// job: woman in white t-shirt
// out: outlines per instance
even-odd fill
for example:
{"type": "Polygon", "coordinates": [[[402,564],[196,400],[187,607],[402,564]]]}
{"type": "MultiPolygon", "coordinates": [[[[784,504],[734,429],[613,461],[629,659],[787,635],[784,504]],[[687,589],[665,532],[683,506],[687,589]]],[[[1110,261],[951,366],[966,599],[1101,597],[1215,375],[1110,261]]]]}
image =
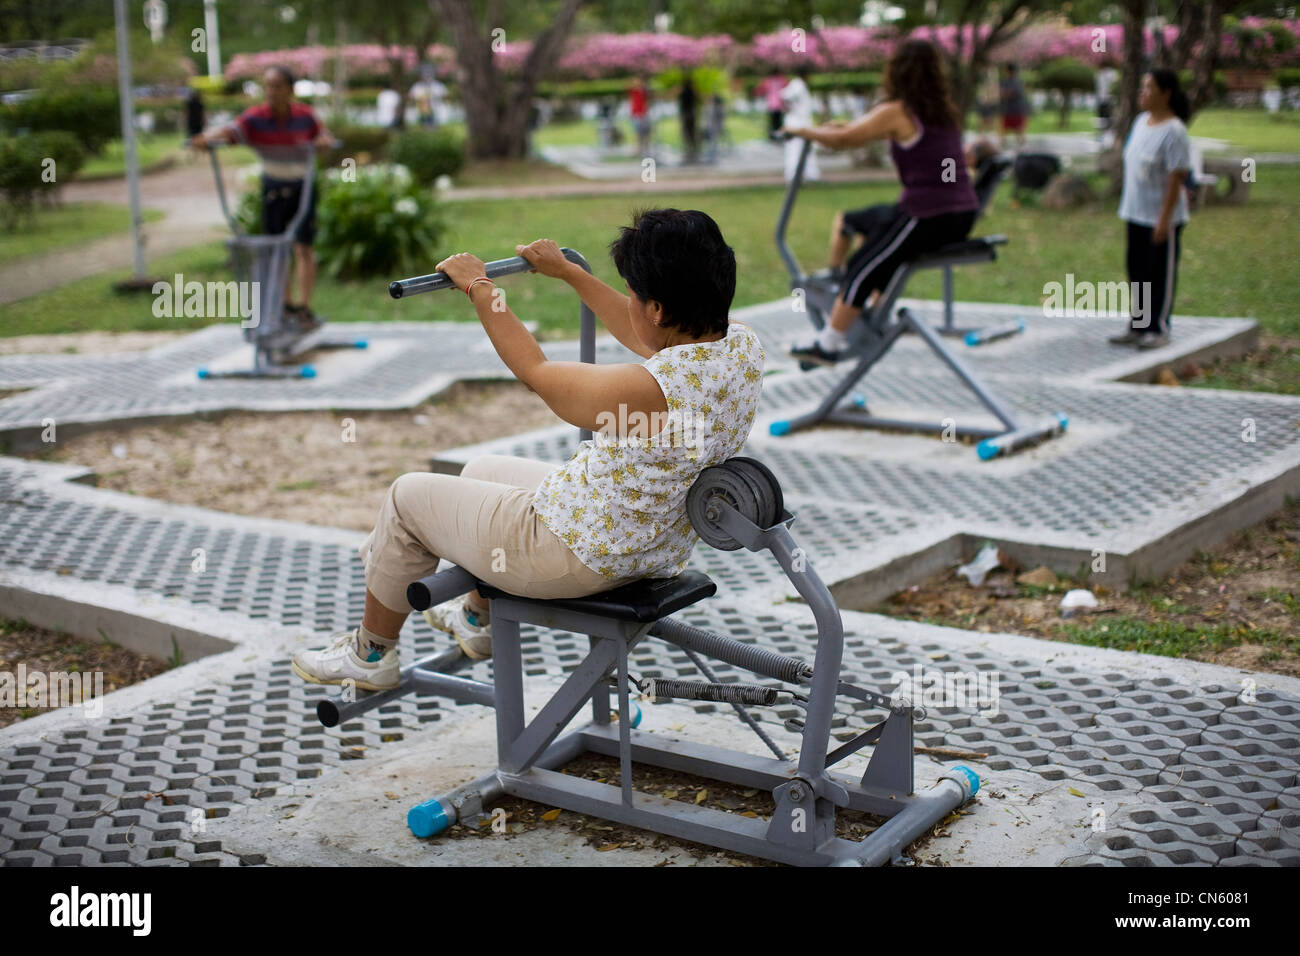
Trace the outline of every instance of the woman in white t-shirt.
{"type": "Polygon", "coordinates": [[[1188,101],[1173,70],[1157,69],[1145,74],[1139,95],[1140,113],[1133,122],[1123,154],[1123,186],[1118,216],[1127,223],[1127,267],[1131,292],[1131,317],[1128,330],[1109,339],[1113,345],[1136,345],[1140,349],[1158,348],[1168,344],[1183,226],[1189,219],[1185,185],[1190,167],[1190,143],[1185,124],[1190,116],[1188,101]]]}

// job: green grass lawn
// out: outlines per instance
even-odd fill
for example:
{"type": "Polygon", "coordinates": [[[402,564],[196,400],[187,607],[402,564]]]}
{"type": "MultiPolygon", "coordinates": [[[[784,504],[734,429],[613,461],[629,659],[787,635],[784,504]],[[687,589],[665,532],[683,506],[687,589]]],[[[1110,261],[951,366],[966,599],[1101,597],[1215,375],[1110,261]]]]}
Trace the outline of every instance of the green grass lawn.
{"type": "Polygon", "coordinates": [[[1288,111],[1270,114],[1265,109],[1236,109],[1216,108],[1206,110],[1193,116],[1189,131],[1192,135],[1227,140],[1241,151],[1300,153],[1300,112],[1288,111]]]}
{"type": "MultiPolygon", "coordinates": [[[[599,276],[621,287],[606,251],[619,226],[629,221],[633,208],[650,205],[705,209],[716,219],[736,251],[739,273],[736,307],[786,297],[789,288],[770,236],[782,196],[776,187],[722,188],[710,193],[674,193],[667,184],[661,194],[542,199],[461,201],[447,207],[451,230],[438,252],[473,251],[486,260],[513,255],[516,243],[546,236],[585,253],[599,276]]],[[[1256,317],[1273,334],[1300,337],[1300,276],[1293,265],[1300,229],[1300,167],[1263,166],[1246,206],[1217,206],[1197,212],[1185,233],[1177,303],[1178,313],[1256,317]]],[[[1112,200],[1082,211],[1056,212],[1028,206],[1014,207],[1005,188],[976,231],[1011,236],[996,264],[957,270],[956,287],[959,300],[1019,303],[1032,318],[1046,282],[1063,281],[1066,273],[1095,282],[1124,280],[1123,231],[1112,200]]],[[[149,298],[121,297],[109,289],[121,274],[82,280],[0,309],[2,334],[69,331],[186,328],[207,324],[201,319],[165,319],[152,316],[149,298]]],[[[473,320],[468,303],[456,296],[433,296],[397,301],[387,298],[387,275],[362,284],[321,280],[315,307],[334,321],[440,318],[473,320]]],[[[895,183],[815,184],[800,196],[788,235],[805,267],[823,264],[828,223],[836,210],[892,200],[898,194],[895,183]]],[[[577,301],[565,285],[534,274],[505,279],[511,305],[523,319],[537,321],[545,334],[572,334],[577,324],[577,301]]],[[[221,244],[211,243],[149,261],[149,272],[164,276],[183,271],[187,279],[228,279],[221,244]]],[[[938,273],[918,276],[909,286],[908,295],[935,298],[941,293],[938,273]]]]}
{"type": "MultiPolygon", "coordinates": [[[[534,138],[534,147],[539,148],[545,146],[598,145],[598,124],[594,121],[579,121],[566,123],[552,123],[538,131],[534,138]]],[[[765,138],[767,134],[767,114],[751,114],[730,113],[726,121],[727,132],[733,143],[765,138]]],[[[682,142],[680,121],[674,117],[665,117],[654,122],[653,139],[655,143],[680,147],[682,142]]],[[[616,124],[623,134],[625,144],[634,146],[636,142],[635,132],[630,121],[621,121],[616,124]]],[[[702,145],[705,131],[702,113],[700,119],[700,136],[702,145]]]]}
{"type": "MultiPolygon", "coordinates": [[[[65,203],[52,208],[38,208],[31,219],[12,231],[0,232],[0,261],[10,261],[22,257],[43,254],[62,247],[74,245],[117,233],[126,233],[130,226],[129,213],[124,207],[106,203],[65,203]]],[[[163,211],[146,209],[141,212],[145,223],[163,218],[163,211]]]]}
{"type": "MultiPolygon", "coordinates": [[[[179,158],[184,150],[181,133],[137,137],[137,157],[140,169],[145,169],[170,158],[179,158]]],[[[119,139],[110,141],[99,155],[90,157],[78,174],[77,179],[111,178],[125,175],[125,151],[123,141],[119,139]]],[[[256,161],[256,154],[246,146],[234,146],[224,150],[220,158],[223,165],[247,165],[256,161]]]]}
{"type": "MultiPolygon", "coordinates": [[[[1213,107],[1196,114],[1189,129],[1194,136],[1225,140],[1231,143],[1235,151],[1278,152],[1300,152],[1300,112],[1288,111],[1272,114],[1262,109],[1237,109],[1213,107]]],[[[597,145],[597,122],[584,120],[564,123],[552,123],[538,131],[534,139],[536,146],[597,145]]],[[[1042,135],[1064,132],[1089,133],[1094,131],[1094,111],[1077,108],[1073,109],[1064,128],[1059,125],[1059,114],[1056,109],[1048,108],[1031,114],[1028,121],[1028,133],[1042,135]]],[[[766,137],[766,114],[733,114],[728,118],[728,130],[733,142],[766,137]]],[[[655,134],[657,141],[680,146],[680,127],[675,118],[663,118],[656,123],[655,134]]],[[[630,123],[621,121],[620,126],[628,142],[636,142],[630,123]]],[[[972,114],[969,129],[974,132],[977,121],[972,114]]],[[[991,135],[996,138],[998,131],[996,121],[991,135]]]]}

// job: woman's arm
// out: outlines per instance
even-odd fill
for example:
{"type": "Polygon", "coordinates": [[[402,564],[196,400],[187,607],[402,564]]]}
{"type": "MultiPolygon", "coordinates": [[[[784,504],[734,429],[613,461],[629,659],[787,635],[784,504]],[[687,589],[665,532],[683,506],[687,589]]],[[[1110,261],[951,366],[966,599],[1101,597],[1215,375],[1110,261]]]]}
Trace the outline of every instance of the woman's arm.
{"type": "MultiPolygon", "coordinates": [[[[666,414],[667,404],[657,380],[641,365],[629,364],[600,365],[580,362],[555,362],[548,360],[535,339],[498,295],[492,282],[478,282],[469,294],[479,318],[498,354],[516,378],[536,393],[565,422],[594,431],[603,430],[612,423],[626,422],[633,412],[666,414]]],[[[445,273],[463,291],[477,278],[486,276],[483,262],[471,254],[462,253],[444,260],[434,268],[445,273]]]]}
{"type": "Polygon", "coordinates": [[[634,353],[647,358],[654,354],[635,335],[631,327],[628,311],[629,297],[565,258],[554,241],[542,239],[525,246],[517,246],[517,252],[543,274],[562,279],[573,288],[611,334],[622,344],[634,353]]]}
{"type": "Polygon", "coordinates": [[[862,117],[847,125],[838,127],[826,125],[788,129],[789,134],[799,136],[833,149],[848,149],[876,140],[892,138],[907,139],[916,134],[914,127],[904,111],[900,101],[892,100],[878,105],[862,117]]]}

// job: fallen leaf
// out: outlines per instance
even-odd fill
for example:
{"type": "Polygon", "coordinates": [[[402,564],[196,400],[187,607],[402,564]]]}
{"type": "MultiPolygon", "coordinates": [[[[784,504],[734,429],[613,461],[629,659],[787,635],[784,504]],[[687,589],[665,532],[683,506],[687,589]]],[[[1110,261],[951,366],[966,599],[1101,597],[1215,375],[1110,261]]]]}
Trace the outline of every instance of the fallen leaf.
{"type": "Polygon", "coordinates": [[[548,822],[554,821],[560,814],[562,812],[560,808],[555,808],[542,814],[541,819],[548,822]]]}
{"type": "Polygon", "coordinates": [[[707,789],[701,789],[697,795],[694,802],[698,805],[702,803],[707,799],[708,795],[707,789]]]}
{"type": "Polygon", "coordinates": [[[1068,788],[1069,793],[1077,797],[1085,797],[1085,794],[1079,790],[1073,787],[1068,788]]]}

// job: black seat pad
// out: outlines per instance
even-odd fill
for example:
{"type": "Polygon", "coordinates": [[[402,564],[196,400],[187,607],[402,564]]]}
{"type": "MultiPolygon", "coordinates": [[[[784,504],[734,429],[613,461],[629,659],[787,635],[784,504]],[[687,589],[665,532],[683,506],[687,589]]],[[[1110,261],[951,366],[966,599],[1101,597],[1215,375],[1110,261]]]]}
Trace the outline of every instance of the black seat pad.
{"type": "Polygon", "coordinates": [[[994,246],[1005,240],[1000,237],[980,237],[949,244],[921,255],[915,261],[914,266],[921,267],[932,264],[942,265],[944,261],[956,258],[963,259],[994,259],[996,254],[994,246]]]}
{"type": "Polygon", "coordinates": [[[715,584],[705,573],[688,570],[673,578],[647,578],[586,597],[550,599],[534,599],[513,595],[480,581],[477,589],[487,598],[508,598],[539,607],[581,612],[624,621],[651,623],[715,594],[717,589],[715,584]]]}

